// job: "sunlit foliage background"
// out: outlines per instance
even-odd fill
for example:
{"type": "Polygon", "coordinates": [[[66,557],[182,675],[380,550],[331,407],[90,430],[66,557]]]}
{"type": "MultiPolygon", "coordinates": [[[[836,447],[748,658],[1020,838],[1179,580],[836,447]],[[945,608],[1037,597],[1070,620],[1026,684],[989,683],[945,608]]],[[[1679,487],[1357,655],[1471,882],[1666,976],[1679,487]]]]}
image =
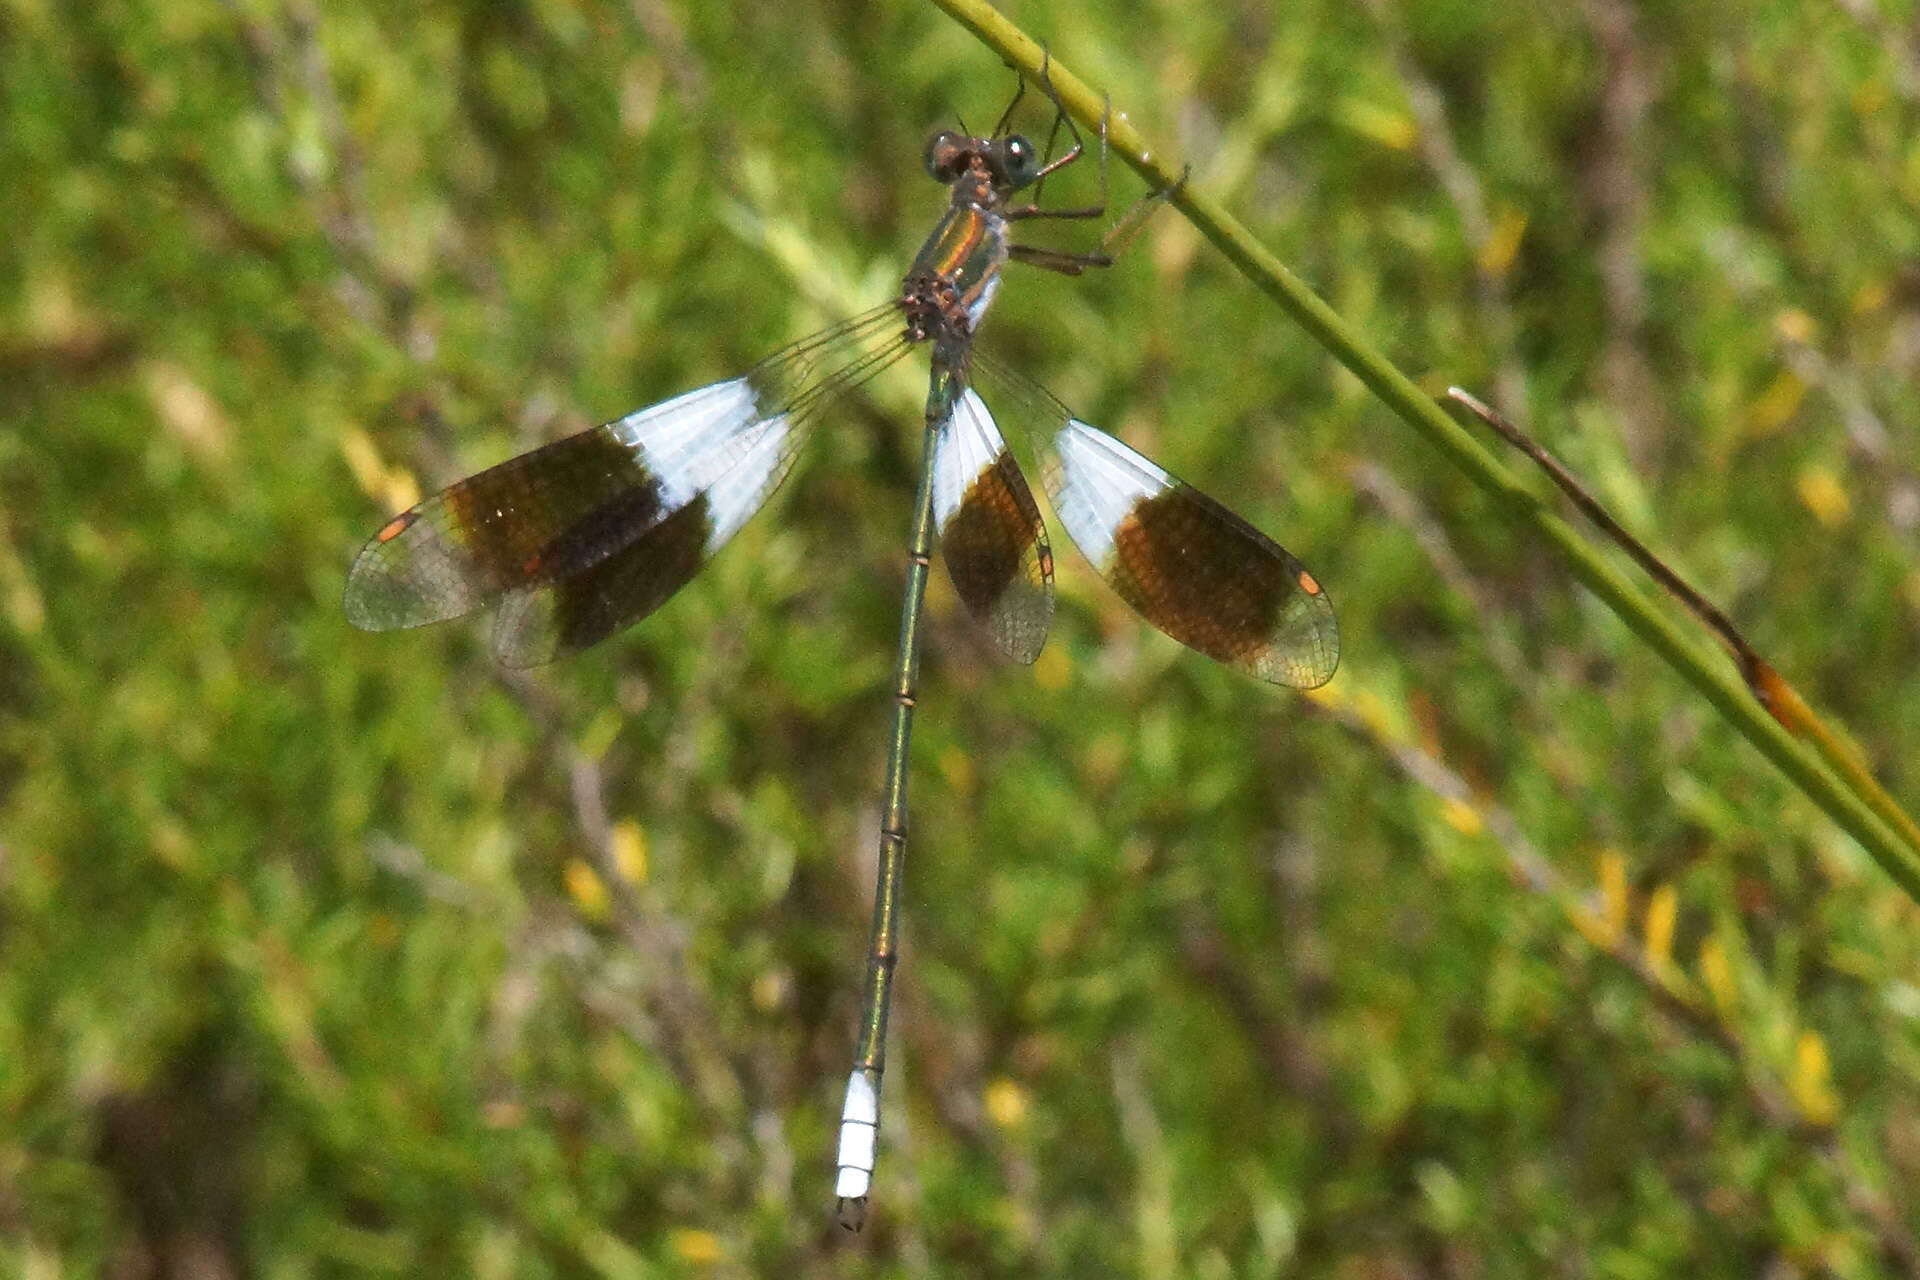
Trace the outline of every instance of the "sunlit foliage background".
{"type": "MultiPolygon", "coordinates": [[[[1177,220],[1163,212],[1111,273],[1011,278],[982,342],[1271,531],[1314,567],[1342,613],[1344,666],[1324,699],[1264,689],[1147,631],[1063,548],[1056,636],[1033,671],[998,661],[938,575],[914,766],[908,917],[873,1226],[852,1240],[831,1220],[831,1143],[859,997],[891,657],[918,430],[910,384],[840,412],[773,507],[667,609],[588,656],[522,677],[490,664],[482,626],[366,637],[340,617],[342,574],[362,539],[421,489],[742,367],[809,328],[884,298],[944,199],[918,165],[926,131],[996,116],[1013,78],[938,12],[894,3],[6,3],[0,6],[0,1273],[110,1275],[1898,1275],[1920,1268],[1920,914],[1822,816],[1177,220]]],[[[1912,0],[1477,5],[1451,0],[1035,4],[1009,7],[1411,373],[1478,389],[1535,429],[1839,720],[1895,795],[1919,796],[1920,26],[1912,0]]],[[[1091,164],[1049,195],[1091,199],[1091,164]]]]}

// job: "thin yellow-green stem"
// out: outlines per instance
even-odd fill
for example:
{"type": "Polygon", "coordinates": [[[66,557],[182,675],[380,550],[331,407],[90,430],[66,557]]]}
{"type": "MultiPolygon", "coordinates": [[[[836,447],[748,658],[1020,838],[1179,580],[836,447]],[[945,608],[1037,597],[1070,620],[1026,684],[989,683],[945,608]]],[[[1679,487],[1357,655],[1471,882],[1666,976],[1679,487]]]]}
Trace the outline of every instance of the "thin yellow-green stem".
{"type": "MultiPolygon", "coordinates": [[[[1169,201],[1248,278],[1369,387],[1396,414],[1491,497],[1506,516],[1544,541],[1573,574],[1762,752],[1781,772],[1862,846],[1910,897],[1920,903],[1920,852],[1900,841],[1862,799],[1831,773],[1756,702],[1713,652],[1694,642],[1566,523],[1557,517],[1460,424],[1355,331],[1257,241],[1217,202],[1188,182],[1173,192],[1169,201]]],[[[1062,106],[1081,126],[1097,131],[1106,116],[1108,147],[1156,190],[1171,186],[1183,176],[1181,164],[1152,152],[1127,119],[1053,57],[1046,65],[1048,83],[1062,106]]],[[[1038,82],[1044,50],[982,0],[932,0],[1014,68],[1038,82]]]]}

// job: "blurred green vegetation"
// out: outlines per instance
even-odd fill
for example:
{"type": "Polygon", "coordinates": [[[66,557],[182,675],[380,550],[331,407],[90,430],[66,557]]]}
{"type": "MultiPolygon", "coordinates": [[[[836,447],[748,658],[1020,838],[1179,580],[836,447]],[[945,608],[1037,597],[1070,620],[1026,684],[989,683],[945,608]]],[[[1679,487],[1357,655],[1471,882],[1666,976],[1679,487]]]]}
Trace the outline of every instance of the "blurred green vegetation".
{"type": "MultiPolygon", "coordinates": [[[[106,3],[8,0],[0,17],[0,1043],[0,1272],[11,1274],[1901,1275],[1920,1269],[1920,916],[1859,849],[1167,213],[1111,273],[1010,276],[982,343],[1270,531],[1310,564],[1342,613],[1344,664],[1324,699],[1266,690],[1149,632],[1063,548],[1056,636],[1033,671],[999,661],[938,574],[914,755],[907,917],[873,1224],[856,1240],[832,1224],[831,1148],[860,996],[890,664],[919,431],[912,386],[842,412],[765,515],[657,616],[584,657],[524,676],[490,665],[483,624],[369,637],[339,615],[343,571],[363,538],[417,490],[739,369],[789,338],[885,297],[944,199],[918,164],[928,130],[997,115],[1013,77],[949,21],[919,5],[106,3]]],[[[1410,372],[1479,389],[1529,425],[1857,740],[1896,797],[1920,796],[1920,19],[1911,0],[1503,7],[1434,0],[1147,6],[1095,1],[1009,8],[1410,372]]]]}

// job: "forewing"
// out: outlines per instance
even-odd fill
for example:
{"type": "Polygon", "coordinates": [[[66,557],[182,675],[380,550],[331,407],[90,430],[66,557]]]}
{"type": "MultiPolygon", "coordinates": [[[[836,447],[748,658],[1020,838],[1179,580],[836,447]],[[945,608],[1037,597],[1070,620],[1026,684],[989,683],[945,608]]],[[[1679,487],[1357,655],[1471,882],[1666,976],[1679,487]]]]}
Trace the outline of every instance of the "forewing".
{"type": "Polygon", "coordinates": [[[788,474],[803,438],[824,408],[905,351],[890,304],[787,348],[735,379],[710,385],[505,462],[450,487],[393,520],[365,546],[349,574],[344,607],[351,622],[368,630],[409,627],[456,617],[508,599],[495,631],[495,652],[507,665],[532,665],[587,645],[648,613],[669,597],[744,524],[788,474]]]}

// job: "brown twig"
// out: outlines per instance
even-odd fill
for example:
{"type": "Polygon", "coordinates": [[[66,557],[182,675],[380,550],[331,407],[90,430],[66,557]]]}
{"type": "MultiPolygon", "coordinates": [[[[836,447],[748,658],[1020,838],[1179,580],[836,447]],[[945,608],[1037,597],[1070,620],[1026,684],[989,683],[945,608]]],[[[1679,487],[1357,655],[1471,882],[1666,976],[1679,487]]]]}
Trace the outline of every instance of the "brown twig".
{"type": "Polygon", "coordinates": [[[1556,458],[1495,410],[1461,388],[1450,387],[1447,396],[1470,411],[1514,447],[1527,454],[1583,513],[1720,641],[1733,656],[1738,673],[1756,700],[1788,731],[1812,743],[1826,764],[1915,851],[1920,853],[1920,828],[1866,770],[1858,751],[1840,737],[1777,670],[1757,653],[1724,613],[1628,531],[1607,510],[1556,458]]]}

